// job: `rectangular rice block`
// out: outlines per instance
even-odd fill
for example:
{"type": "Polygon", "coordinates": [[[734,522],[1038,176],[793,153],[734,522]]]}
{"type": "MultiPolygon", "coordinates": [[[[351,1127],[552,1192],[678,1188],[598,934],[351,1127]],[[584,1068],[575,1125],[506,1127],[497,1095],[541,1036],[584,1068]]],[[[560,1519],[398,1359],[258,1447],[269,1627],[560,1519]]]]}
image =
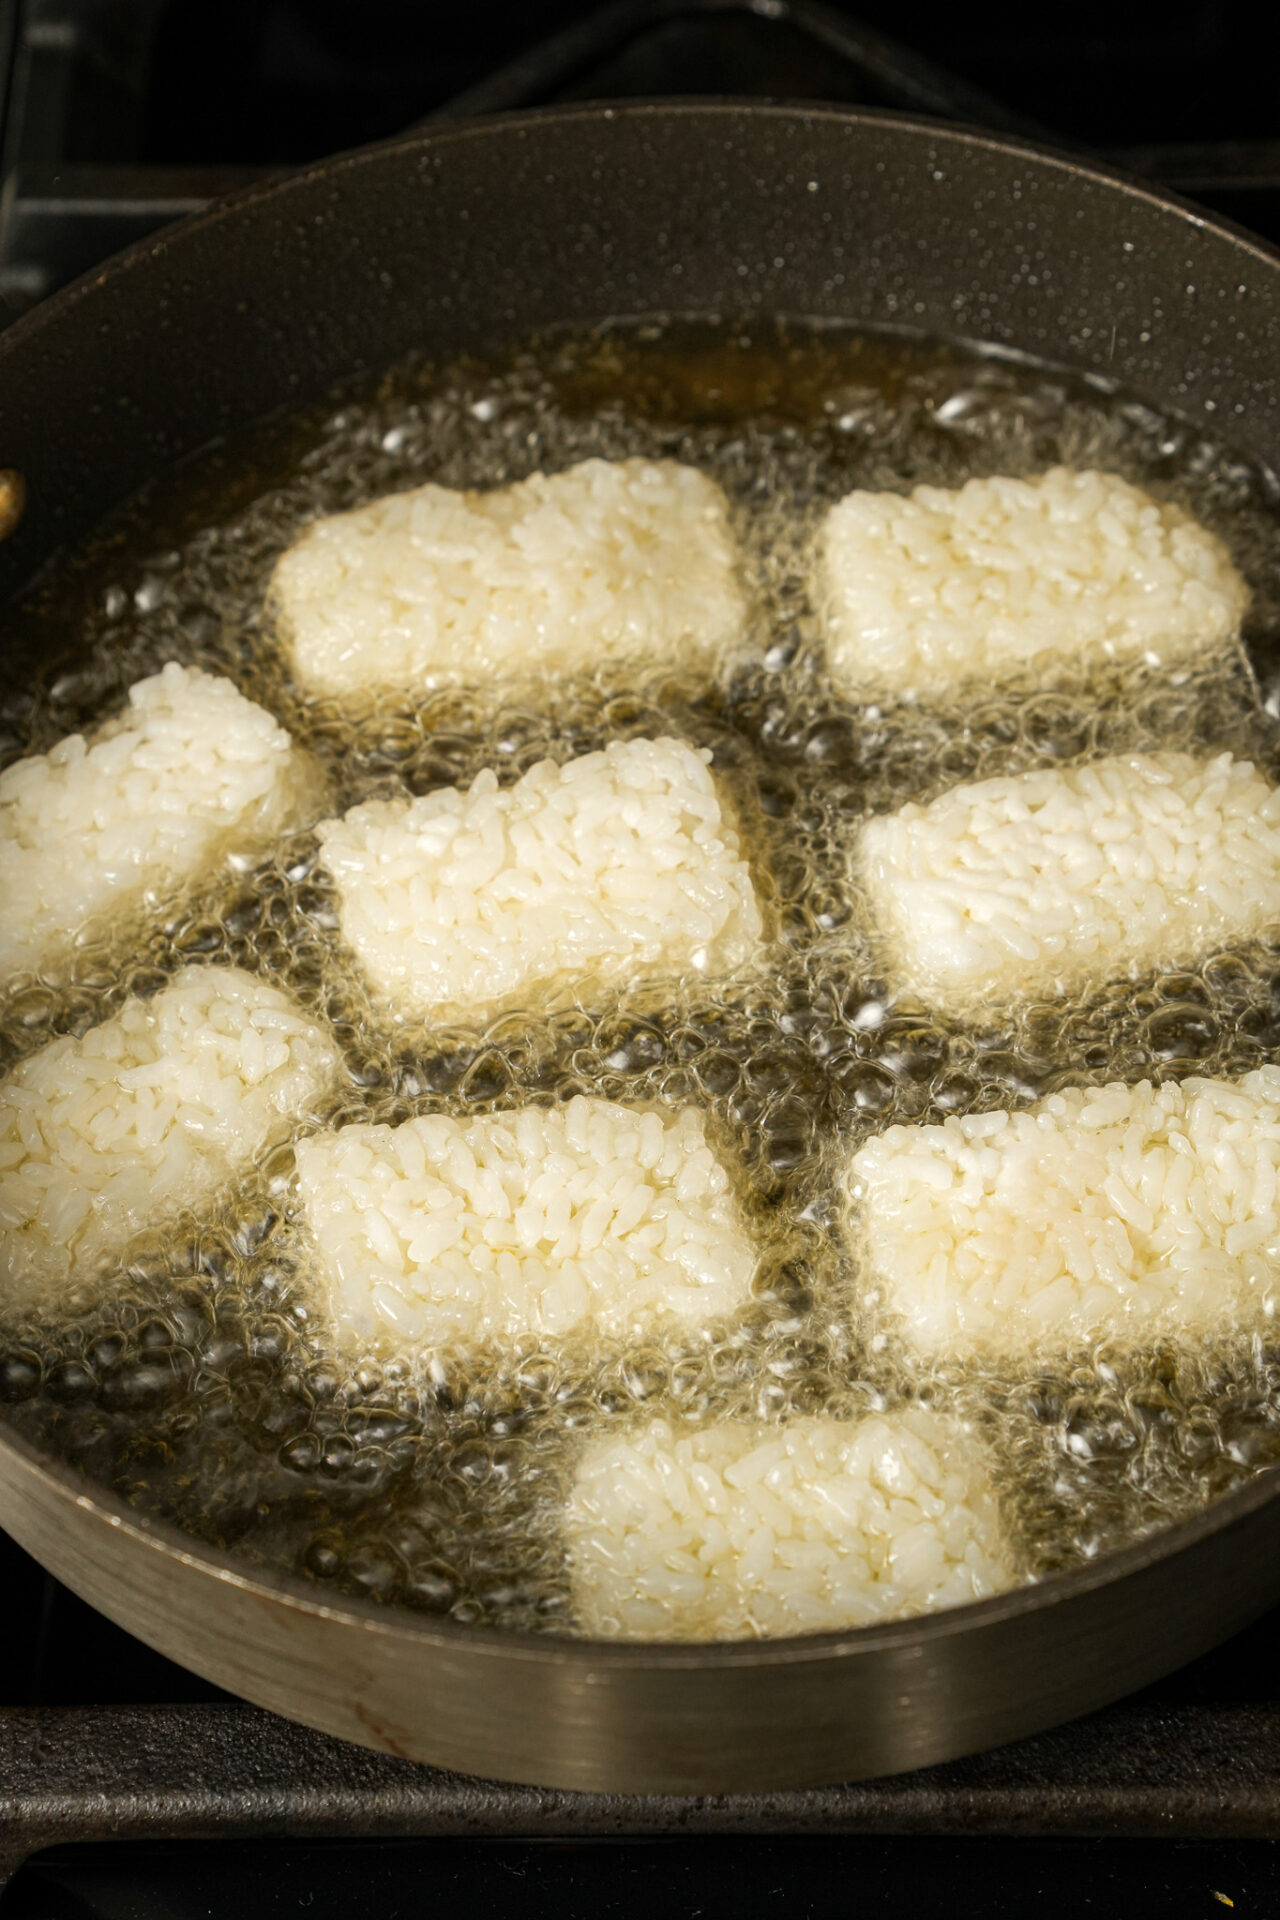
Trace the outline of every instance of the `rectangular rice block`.
{"type": "Polygon", "coordinates": [[[376,992],[398,1013],[475,1019],[535,992],[541,999],[591,983],[618,983],[695,971],[711,979],[730,972],[754,954],[763,938],[761,918],[749,871],[705,755],[672,739],[621,742],[563,765],[541,762],[509,789],[484,770],[468,790],[443,789],[417,799],[367,802],[319,828],[323,862],[337,886],[341,931],[376,992]]]}
{"type": "Polygon", "coordinates": [[[134,1235],[180,1210],[202,1206],[312,1111],[338,1076],[341,1060],[334,1042],[281,992],[243,970],[194,965],[184,968],[153,999],[130,999],[116,1016],[78,1038],[60,1037],[21,1063],[0,1086],[0,1287],[7,1298],[57,1301],[75,1279],[92,1280],[95,1269],[123,1254],[134,1235]]]}
{"type": "Polygon", "coordinates": [[[925,1356],[1038,1356],[1080,1348],[1098,1340],[1138,1343],[1165,1337],[1204,1338],[1273,1319],[1280,1296],[1280,1067],[1266,1066],[1237,1081],[1207,1079],[1059,1091],[1029,1110],[950,1117],[943,1124],[890,1127],[851,1157],[849,1191],[870,1277],[914,1348],[925,1356]]]}
{"type": "Polygon", "coordinates": [[[729,1421],[679,1435],[662,1419],[626,1436],[596,1440],[582,1454],[563,1523],[577,1623],[590,1637],[656,1640],[708,1640],[819,1633],[962,1604],[1014,1585],[1015,1577],[983,1451],[958,1422],[926,1409],[910,1408],[853,1422],[813,1416],[770,1427],[729,1421]]]}
{"type": "Polygon", "coordinates": [[[692,1324],[736,1311],[747,1303],[758,1260],[726,1172],[705,1139],[703,1116],[696,1110],[631,1109],[580,1095],[561,1108],[527,1108],[465,1122],[432,1114],[394,1127],[358,1123],[302,1141],[297,1149],[301,1207],[336,1328],[355,1341],[430,1348],[564,1333],[584,1322],[606,1337],[634,1333],[666,1318],[692,1324]]]}
{"type": "Polygon", "coordinates": [[[1280,921],[1280,793],[1250,765],[1225,753],[1209,760],[1173,751],[1103,758],[1075,768],[1003,777],[958,787],[925,807],[912,803],[862,828],[856,859],[872,929],[895,987],[912,989],[932,1004],[962,1006],[1063,991],[1150,968],[1192,963],[1221,944],[1253,938],[1280,921]]]}
{"type": "Polygon", "coordinates": [[[459,492],[431,483],[313,523],[277,563],[269,597],[298,682],[312,691],[344,698],[386,689],[417,692],[524,672],[592,673],[606,660],[634,659],[650,666],[709,668],[742,628],[745,605],[725,496],[706,474],[671,461],[590,459],[556,475],[541,474],[488,492],[459,492]]]}
{"type": "Polygon", "coordinates": [[[125,711],[90,737],[70,735],[49,752],[19,761],[0,774],[0,896],[7,905],[0,927],[0,978],[50,964],[85,932],[100,933],[104,920],[177,895],[231,854],[256,853],[321,807],[322,789],[318,769],[265,710],[247,699],[226,679],[171,663],[159,673],[132,686],[125,711]]]}
{"type": "Polygon", "coordinates": [[[1057,467],[1033,479],[975,478],[953,491],[922,485],[908,495],[855,491],[831,509],[820,531],[815,597],[825,618],[830,672],[836,684],[849,693],[936,696],[962,685],[1033,671],[1042,683],[1110,660],[1175,665],[1225,646],[1236,637],[1249,594],[1221,541],[1173,503],[1159,502],[1116,475],[1057,467]]]}

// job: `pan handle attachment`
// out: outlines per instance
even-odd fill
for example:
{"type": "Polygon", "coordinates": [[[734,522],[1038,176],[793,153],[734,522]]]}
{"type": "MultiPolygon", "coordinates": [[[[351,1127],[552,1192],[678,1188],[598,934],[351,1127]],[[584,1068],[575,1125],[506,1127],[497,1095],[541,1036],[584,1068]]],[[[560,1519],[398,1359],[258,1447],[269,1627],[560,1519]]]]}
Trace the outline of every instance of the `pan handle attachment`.
{"type": "Polygon", "coordinates": [[[6,539],[16,530],[25,509],[27,492],[25,479],[21,472],[13,468],[0,469],[0,541],[6,539]]]}

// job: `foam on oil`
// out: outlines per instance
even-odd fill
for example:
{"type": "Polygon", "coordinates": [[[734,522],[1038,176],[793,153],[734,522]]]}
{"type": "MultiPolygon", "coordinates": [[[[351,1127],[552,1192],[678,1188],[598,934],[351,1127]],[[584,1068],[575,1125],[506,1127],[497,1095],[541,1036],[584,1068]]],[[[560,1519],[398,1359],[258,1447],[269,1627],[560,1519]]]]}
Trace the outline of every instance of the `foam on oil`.
{"type": "Polygon", "coordinates": [[[690,1419],[859,1411],[914,1397],[958,1406],[990,1433],[1026,1573],[1045,1576],[1178,1518],[1280,1457],[1280,1348],[1229,1334],[1214,1351],[1092,1352],[1028,1378],[985,1369],[909,1371],[860,1295],[857,1257],[836,1224],[837,1165],[869,1132],[894,1122],[1027,1102],[1067,1081],[1243,1071],[1280,1055],[1278,955],[1265,945],[1208,956],[1203,965],[965,1026],[890,1000],[874,975],[845,854],[858,819],[970,779],[1135,747],[1227,747],[1280,774],[1266,636],[1280,630],[1280,532],[1271,477],[1146,406],[1062,375],[933,342],[824,329],[624,328],[446,368],[411,367],[208,459],[115,522],[23,609],[12,639],[22,670],[0,702],[0,756],[37,751],[116,708],[129,684],[172,657],[228,674],[326,763],[338,805],[467,781],[486,764],[512,780],[546,754],[562,759],[620,737],[671,731],[709,748],[732,790],[779,935],[767,972],[726,997],[691,978],[667,1004],[625,994],[605,1008],[514,1011],[480,1029],[387,1030],[336,948],[334,903],[309,834],[293,836],[271,861],[175,908],[131,949],[84,952],[72,977],[22,981],[0,1003],[0,1067],[63,1032],[80,1032],[193,957],[236,962],[275,978],[334,1022],[349,1068],[333,1116],[395,1122],[422,1111],[467,1115],[582,1092],[704,1102],[740,1176],[763,1255],[757,1302],[746,1319],[708,1332],[594,1349],[587,1341],[420,1363],[335,1348],[316,1314],[291,1213],[292,1150],[278,1149],[215,1215],[162,1225],[70,1324],[5,1329],[0,1385],[11,1421],[136,1504],[260,1564],[285,1565],[344,1592],[511,1627],[570,1627],[556,1521],[578,1435],[659,1407],[690,1419]],[[468,690],[353,712],[302,697],[280,665],[261,608],[272,560],[307,519],[422,480],[486,487],[585,458],[642,453],[695,461],[726,486],[750,557],[752,625],[719,686],[612,679],[524,686],[515,700],[468,690]],[[1024,685],[954,709],[929,699],[855,709],[831,697],[805,588],[807,539],[822,508],[847,490],[1038,470],[1052,463],[1110,468],[1178,500],[1227,539],[1253,590],[1249,651],[1176,678],[1143,670],[1064,692],[1024,685]]]}

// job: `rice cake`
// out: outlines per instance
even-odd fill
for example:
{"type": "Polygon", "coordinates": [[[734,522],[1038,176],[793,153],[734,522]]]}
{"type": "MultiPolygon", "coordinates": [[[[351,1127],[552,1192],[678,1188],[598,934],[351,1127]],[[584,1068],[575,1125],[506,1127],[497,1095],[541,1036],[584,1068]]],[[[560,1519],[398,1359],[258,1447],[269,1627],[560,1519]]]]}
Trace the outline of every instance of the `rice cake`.
{"type": "Polygon", "coordinates": [[[79,1037],[60,1037],[25,1060],[0,1085],[0,1298],[56,1305],[77,1276],[89,1281],[104,1264],[123,1255],[135,1234],[184,1210],[202,1206],[313,1111],[338,1075],[341,1059],[331,1037],[299,1010],[286,994],[240,969],[191,965],[151,999],[130,999],[116,1016],[79,1037]]]}
{"type": "Polygon", "coordinates": [[[1160,502],[1114,474],[1057,467],[1033,479],[973,478],[954,491],[922,485],[906,495],[855,490],[830,510],[819,534],[815,597],[825,617],[829,669],[838,688],[853,694],[940,697],[963,686],[1032,672],[1040,686],[1113,661],[1177,666],[1226,648],[1237,638],[1249,593],[1222,542],[1172,502],[1160,502]]]}
{"type": "Polygon", "coordinates": [[[374,989],[399,1014],[476,1019],[534,993],[542,1000],[586,986],[676,976],[690,969],[709,979],[730,973],[758,951],[763,927],[751,877],[705,754],[666,738],[614,744],[561,766],[546,760],[505,790],[487,769],[466,790],[440,789],[415,800],[369,801],[319,828],[323,864],[336,882],[341,930],[374,989]]]}
{"type": "Polygon", "coordinates": [[[232,855],[258,854],[272,839],[321,810],[323,791],[317,766],[263,708],[247,700],[228,679],[173,663],[132,686],[125,711],[91,736],[71,735],[48,752],[18,761],[0,775],[0,894],[7,906],[0,928],[0,979],[53,964],[75,941],[100,934],[107,920],[176,896],[232,855]]]}
{"type": "Polygon", "coordinates": [[[745,605],[725,495],[709,477],[687,465],[635,458],[615,463],[592,458],[555,475],[542,474],[487,492],[460,492],[431,483],[313,523],[277,563],[269,596],[295,676],[309,691],[344,698],[388,690],[422,693],[447,684],[475,683],[534,672],[594,673],[604,661],[635,660],[648,667],[708,670],[743,626],[745,605]]]}
{"type": "Polygon", "coordinates": [[[865,1143],[849,1163],[849,1192],[870,1278],[914,1349],[923,1356],[1042,1355],[1082,1348],[1099,1340],[1139,1343],[1166,1337],[1208,1338],[1272,1319],[1280,1296],[1280,1067],[1265,1066],[1236,1081],[1203,1078],[1058,1091],[1026,1111],[978,1113],[932,1125],[894,1126],[865,1143]]]}
{"type": "Polygon", "coordinates": [[[1251,765],[1225,753],[1209,760],[1169,751],[1104,758],[1070,769],[1030,772],[957,787],[926,806],[911,803],[862,827],[854,860],[872,930],[895,989],[909,989],[934,1006],[966,1008],[1075,989],[1129,973],[1194,962],[1221,944],[1253,938],[1280,921],[1280,793],[1251,765]]]}
{"type": "Polygon", "coordinates": [[[580,1460],[563,1522],[577,1626],[591,1637],[695,1641],[819,1633],[953,1606],[1000,1591],[1016,1580],[983,1452],[958,1421],[928,1410],[910,1407],[852,1422],[812,1416],[773,1426],[728,1421],[681,1434],[662,1418],[628,1435],[589,1442],[580,1460]]]}
{"type": "Polygon", "coordinates": [[[419,1116],[396,1127],[359,1123],[309,1137],[297,1149],[301,1210],[334,1325],[349,1340],[435,1350],[453,1345],[562,1335],[585,1323],[601,1336],[630,1335],[666,1318],[690,1325],[737,1311],[749,1300],[757,1257],[726,1171],[705,1138],[703,1114],[694,1109],[630,1108],[579,1095],[561,1108],[526,1108],[464,1122],[441,1115],[419,1116]]]}

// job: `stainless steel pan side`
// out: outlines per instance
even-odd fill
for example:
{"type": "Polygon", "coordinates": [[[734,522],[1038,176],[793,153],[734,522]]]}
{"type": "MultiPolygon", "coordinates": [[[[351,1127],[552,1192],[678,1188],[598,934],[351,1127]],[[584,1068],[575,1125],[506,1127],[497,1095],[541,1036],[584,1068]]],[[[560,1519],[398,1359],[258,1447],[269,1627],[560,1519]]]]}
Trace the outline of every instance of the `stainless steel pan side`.
{"type": "Polygon", "coordinates": [[[411,1758],[536,1785],[624,1792],[762,1792],[905,1770],[997,1744],[1085,1712],[1170,1670],[1255,1618],[1275,1596],[1280,1555],[1280,1476],[1267,1474],[1186,1525],[1056,1581],[940,1615],[799,1641],[651,1647],[510,1634],[424,1619],[355,1600],[333,1604],[295,1577],[239,1569],[167,1526],[141,1522],[69,1472],[44,1463],[24,1441],[6,1440],[0,1521],[65,1584],[161,1652],[259,1704],[347,1738],[411,1758]]]}

